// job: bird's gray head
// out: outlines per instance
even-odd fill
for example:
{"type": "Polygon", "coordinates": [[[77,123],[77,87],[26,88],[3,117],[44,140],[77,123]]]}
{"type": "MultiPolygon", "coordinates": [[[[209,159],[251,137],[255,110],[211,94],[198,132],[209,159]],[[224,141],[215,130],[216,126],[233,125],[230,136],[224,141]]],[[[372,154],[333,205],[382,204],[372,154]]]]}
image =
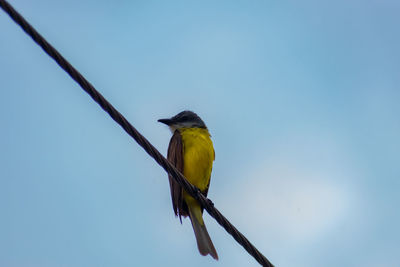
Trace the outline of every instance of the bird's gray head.
{"type": "Polygon", "coordinates": [[[207,128],[205,124],[201,118],[195,113],[191,111],[183,111],[169,119],[160,119],[157,121],[167,125],[173,130],[179,128],[207,128]]]}

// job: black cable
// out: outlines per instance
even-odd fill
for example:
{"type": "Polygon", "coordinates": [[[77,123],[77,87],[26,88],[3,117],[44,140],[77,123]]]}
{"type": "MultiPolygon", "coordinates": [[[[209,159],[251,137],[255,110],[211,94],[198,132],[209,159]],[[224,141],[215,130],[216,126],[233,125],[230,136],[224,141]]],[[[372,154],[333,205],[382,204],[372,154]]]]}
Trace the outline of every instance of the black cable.
{"type": "Polygon", "coordinates": [[[251,255],[263,266],[273,267],[273,266],[264,255],[255,248],[246,237],[237,230],[214,206],[211,200],[202,195],[198,189],[189,183],[186,179],[154,146],[131,125],[124,116],[117,111],[91,84],[50,44],[5,0],[0,0],[0,6],[49,56],[55,60],[59,66],[67,72],[81,87],[85,91],[101,106],[101,108],[109,114],[113,120],[117,122],[150,156],[154,158],[159,165],[163,167],[165,171],[169,173],[179,184],[205,208],[208,212],[228,233],[232,235],[235,240],[245,248],[247,252],[251,255]]]}

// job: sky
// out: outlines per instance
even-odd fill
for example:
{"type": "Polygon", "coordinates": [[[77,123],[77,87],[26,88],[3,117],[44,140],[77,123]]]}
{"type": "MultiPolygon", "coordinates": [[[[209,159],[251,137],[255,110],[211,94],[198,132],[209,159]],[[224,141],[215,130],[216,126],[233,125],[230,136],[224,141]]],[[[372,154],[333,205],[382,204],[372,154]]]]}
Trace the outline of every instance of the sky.
{"type": "MultiPolygon", "coordinates": [[[[219,210],[277,267],[359,266],[399,266],[400,216],[398,205],[400,201],[400,88],[400,2],[392,0],[218,1],[87,1],[10,0],[14,7],[53,45],[158,149],[165,155],[171,132],[156,119],[170,117],[185,109],[193,110],[200,115],[210,130],[216,153],[209,196],[219,210]]],[[[258,266],[257,262],[205,212],[205,221],[220,258],[219,262],[199,255],[189,219],[180,223],[173,213],[166,173],[1,10],[0,22],[0,267],[183,266],[258,266]]]]}

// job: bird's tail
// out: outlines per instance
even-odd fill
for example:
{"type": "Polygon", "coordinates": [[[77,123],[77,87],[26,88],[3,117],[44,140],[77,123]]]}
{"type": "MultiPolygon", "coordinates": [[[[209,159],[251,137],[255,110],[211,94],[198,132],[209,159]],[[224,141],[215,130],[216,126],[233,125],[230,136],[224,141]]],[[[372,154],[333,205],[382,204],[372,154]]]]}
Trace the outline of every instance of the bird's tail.
{"type": "Polygon", "coordinates": [[[197,244],[200,254],[204,256],[210,254],[214,259],[218,260],[218,255],[212,242],[205,225],[203,220],[202,215],[201,209],[199,205],[190,205],[189,208],[189,213],[191,221],[195,235],[197,243],[197,244]]]}

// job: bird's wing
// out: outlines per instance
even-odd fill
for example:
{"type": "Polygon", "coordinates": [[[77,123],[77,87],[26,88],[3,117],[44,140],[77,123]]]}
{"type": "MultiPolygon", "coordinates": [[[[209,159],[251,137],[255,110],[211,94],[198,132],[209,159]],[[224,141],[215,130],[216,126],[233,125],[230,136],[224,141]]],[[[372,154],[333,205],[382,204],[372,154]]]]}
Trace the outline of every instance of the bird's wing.
{"type": "MultiPolygon", "coordinates": [[[[183,174],[184,159],[183,161],[183,145],[181,135],[176,129],[169,143],[167,159],[183,174]]],[[[183,190],[181,186],[169,175],[169,179],[171,195],[173,207],[176,216],[180,215],[179,216],[181,221],[181,216],[188,217],[188,210],[186,205],[183,199],[183,190]]]]}

